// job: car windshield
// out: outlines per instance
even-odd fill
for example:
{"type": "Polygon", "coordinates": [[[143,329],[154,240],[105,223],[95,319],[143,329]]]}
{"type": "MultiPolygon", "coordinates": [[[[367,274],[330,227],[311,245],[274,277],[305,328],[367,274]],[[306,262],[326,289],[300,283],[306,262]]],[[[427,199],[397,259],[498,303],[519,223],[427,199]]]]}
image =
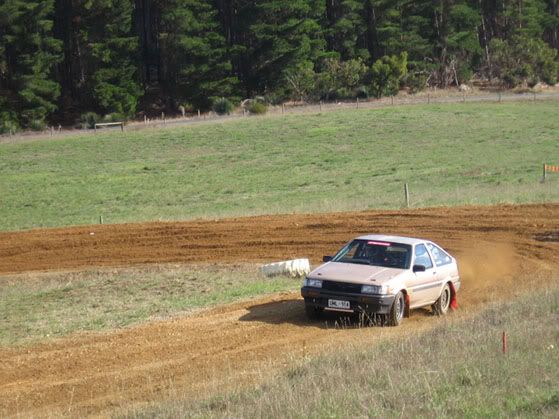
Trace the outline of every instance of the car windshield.
{"type": "Polygon", "coordinates": [[[358,239],[351,242],[339,251],[332,261],[336,262],[362,264],[401,269],[408,269],[410,264],[411,246],[404,244],[370,240],[364,240],[358,239]]]}

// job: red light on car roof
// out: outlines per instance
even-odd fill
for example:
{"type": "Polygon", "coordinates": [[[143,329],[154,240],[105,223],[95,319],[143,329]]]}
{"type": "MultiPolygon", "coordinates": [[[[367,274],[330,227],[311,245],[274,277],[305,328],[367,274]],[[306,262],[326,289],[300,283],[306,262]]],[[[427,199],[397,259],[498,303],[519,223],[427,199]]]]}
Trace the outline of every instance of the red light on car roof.
{"type": "Polygon", "coordinates": [[[384,242],[372,241],[368,241],[367,244],[370,245],[375,245],[384,246],[388,247],[391,246],[391,243],[384,242]]]}

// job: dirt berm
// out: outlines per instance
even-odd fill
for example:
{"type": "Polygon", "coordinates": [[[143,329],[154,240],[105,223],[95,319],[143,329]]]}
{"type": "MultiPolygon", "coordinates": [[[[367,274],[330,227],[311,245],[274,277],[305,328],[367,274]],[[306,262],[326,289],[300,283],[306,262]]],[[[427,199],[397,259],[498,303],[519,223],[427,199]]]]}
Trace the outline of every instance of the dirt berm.
{"type": "MultiPolygon", "coordinates": [[[[359,233],[382,232],[429,238],[441,244],[458,258],[463,281],[457,317],[480,311],[486,302],[510,297],[519,293],[559,284],[559,204],[541,205],[445,208],[398,211],[377,211],[308,215],[291,215],[183,222],[93,226],[0,233],[0,273],[77,269],[94,266],[117,266],[167,262],[226,263],[273,261],[296,257],[310,257],[315,264],[323,254],[331,254],[343,243],[359,233]]],[[[220,307],[186,317],[154,322],[108,333],[80,334],[31,346],[0,349],[0,416],[19,415],[30,416],[106,414],[133,404],[174,397],[181,398],[198,398],[224,392],[239,385],[260,382],[284,364],[308,354],[357,341],[372,343],[431,327],[439,321],[424,311],[418,310],[398,328],[332,328],[335,318],[328,318],[330,324],[306,322],[298,293],[288,293],[220,307]]]]}

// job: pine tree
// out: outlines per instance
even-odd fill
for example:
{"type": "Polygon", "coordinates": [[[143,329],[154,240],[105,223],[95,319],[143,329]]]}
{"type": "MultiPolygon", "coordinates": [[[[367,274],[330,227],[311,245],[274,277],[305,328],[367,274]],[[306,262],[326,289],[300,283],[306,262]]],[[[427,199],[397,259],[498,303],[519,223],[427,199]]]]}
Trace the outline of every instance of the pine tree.
{"type": "Polygon", "coordinates": [[[130,117],[135,114],[139,97],[143,94],[138,79],[138,38],[135,34],[132,23],[133,11],[133,2],[129,0],[57,0],[57,13],[60,19],[57,23],[57,34],[64,42],[64,62],[58,70],[63,82],[63,99],[65,111],[74,107],[83,110],[95,110],[106,114],[115,113],[130,117]]]}
{"type": "Polygon", "coordinates": [[[451,7],[449,11],[449,28],[447,36],[444,41],[446,45],[448,61],[445,64],[448,70],[452,71],[451,78],[455,84],[458,84],[469,81],[473,75],[474,68],[479,68],[482,61],[482,51],[478,34],[478,29],[482,18],[476,9],[475,2],[467,1],[456,1],[451,7]]]}
{"type": "Polygon", "coordinates": [[[559,49],[559,0],[546,0],[546,14],[544,18],[545,22],[544,35],[544,39],[552,48],[559,49]]]}
{"type": "Polygon", "coordinates": [[[3,118],[17,118],[19,124],[25,127],[40,128],[46,119],[56,108],[56,100],[60,93],[59,84],[53,80],[53,71],[54,67],[60,59],[60,42],[53,38],[52,34],[53,0],[38,1],[2,0],[0,4],[0,90],[5,99],[2,105],[6,107],[3,118]]]}
{"type": "Polygon", "coordinates": [[[183,102],[187,102],[204,109],[210,108],[213,98],[232,96],[236,81],[231,75],[231,63],[227,56],[226,46],[224,37],[219,33],[219,26],[216,9],[206,1],[200,0],[170,0],[162,10],[160,41],[161,47],[162,77],[166,92],[172,100],[172,106],[177,107],[183,102]]]}
{"type": "Polygon", "coordinates": [[[106,113],[116,113],[128,116],[134,115],[141,91],[137,74],[138,38],[133,31],[132,22],[133,2],[129,0],[90,0],[86,5],[83,33],[89,45],[90,55],[86,57],[91,77],[86,83],[92,93],[96,106],[106,113]]]}
{"type": "Polygon", "coordinates": [[[365,8],[366,4],[361,1],[355,0],[331,0],[326,2],[326,14],[327,28],[325,31],[325,36],[328,50],[337,52],[343,61],[356,58],[360,58],[366,61],[370,60],[370,54],[367,48],[367,29],[365,8]]]}
{"type": "Polygon", "coordinates": [[[306,62],[316,62],[322,56],[324,48],[324,40],[318,20],[323,12],[323,3],[317,0],[294,0],[290,1],[272,0],[263,0],[257,3],[253,22],[258,22],[250,25],[250,36],[247,43],[243,45],[246,51],[245,55],[251,64],[250,72],[245,80],[248,92],[273,93],[283,97],[287,74],[306,62]]]}

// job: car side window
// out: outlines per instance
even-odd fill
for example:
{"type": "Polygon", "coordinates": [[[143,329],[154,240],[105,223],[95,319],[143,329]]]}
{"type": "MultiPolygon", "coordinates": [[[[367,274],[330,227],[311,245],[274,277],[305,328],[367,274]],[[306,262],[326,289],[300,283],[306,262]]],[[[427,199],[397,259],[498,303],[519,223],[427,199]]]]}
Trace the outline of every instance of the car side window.
{"type": "Polygon", "coordinates": [[[415,260],[414,264],[416,265],[420,265],[425,266],[426,269],[429,269],[433,267],[433,264],[430,257],[424,244],[418,244],[415,248],[415,260]]]}
{"type": "Polygon", "coordinates": [[[452,258],[443,250],[434,244],[428,243],[427,245],[435,261],[436,266],[441,266],[452,263],[452,258]]]}

